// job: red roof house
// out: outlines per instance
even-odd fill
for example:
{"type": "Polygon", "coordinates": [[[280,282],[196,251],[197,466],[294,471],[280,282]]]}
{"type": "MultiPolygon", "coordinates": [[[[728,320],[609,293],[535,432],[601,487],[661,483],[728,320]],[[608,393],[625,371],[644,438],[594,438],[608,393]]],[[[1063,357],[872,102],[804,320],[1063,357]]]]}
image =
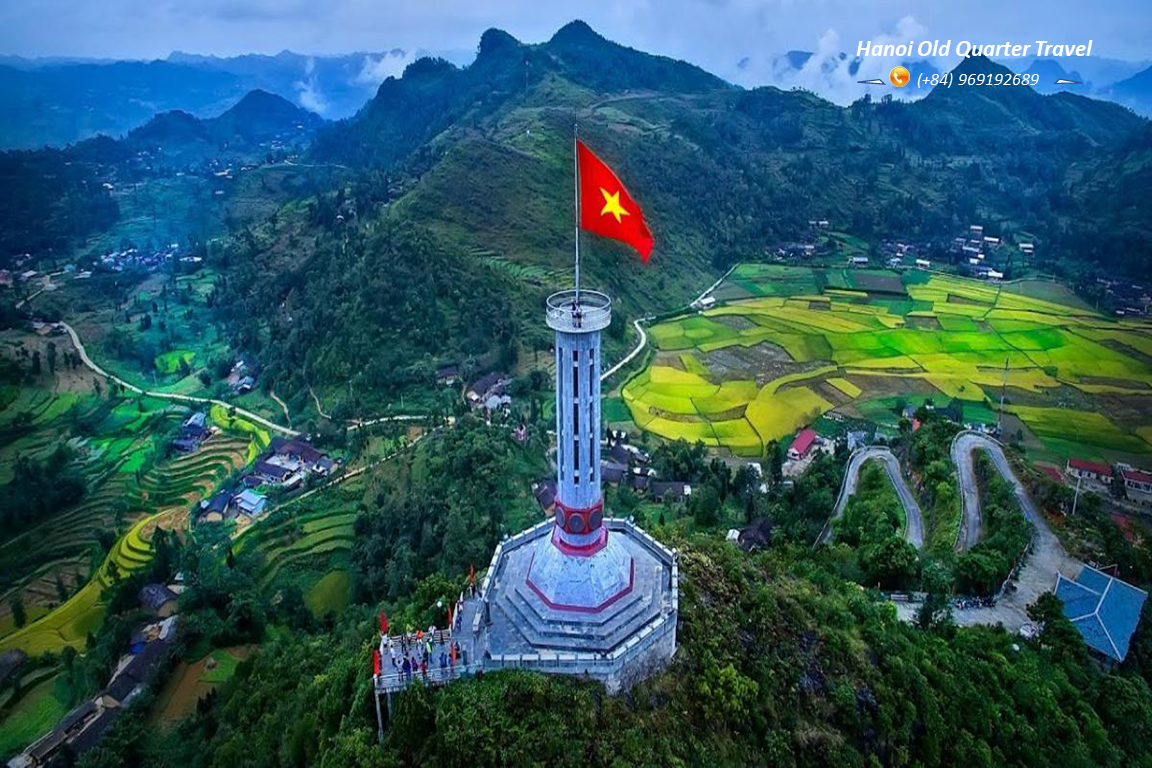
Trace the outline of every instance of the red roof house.
{"type": "Polygon", "coordinates": [[[814,430],[810,428],[806,428],[798,433],[788,450],[788,458],[794,460],[798,460],[807,456],[814,444],[816,439],[816,434],[814,430]]]}
{"type": "Polygon", "coordinates": [[[1111,483],[1113,476],[1112,470],[1110,466],[1106,464],[1085,461],[1077,459],[1069,459],[1067,464],[1066,471],[1073,477],[1096,480],[1103,482],[1107,484],[1111,483]]]}
{"type": "Polygon", "coordinates": [[[1130,469],[1122,471],[1125,487],[1129,490],[1138,491],[1144,493],[1152,493],[1152,473],[1136,469],[1130,469]]]}

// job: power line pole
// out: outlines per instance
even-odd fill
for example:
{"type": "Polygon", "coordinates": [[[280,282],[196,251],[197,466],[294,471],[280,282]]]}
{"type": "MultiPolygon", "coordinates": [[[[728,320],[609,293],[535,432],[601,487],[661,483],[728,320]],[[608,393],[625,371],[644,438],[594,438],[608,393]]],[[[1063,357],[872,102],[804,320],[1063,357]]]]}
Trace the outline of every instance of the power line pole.
{"type": "Polygon", "coordinates": [[[1006,391],[1006,386],[1008,377],[1010,356],[1006,356],[1005,365],[1003,375],[998,418],[998,431],[1002,434],[1002,421],[1006,391]]]}

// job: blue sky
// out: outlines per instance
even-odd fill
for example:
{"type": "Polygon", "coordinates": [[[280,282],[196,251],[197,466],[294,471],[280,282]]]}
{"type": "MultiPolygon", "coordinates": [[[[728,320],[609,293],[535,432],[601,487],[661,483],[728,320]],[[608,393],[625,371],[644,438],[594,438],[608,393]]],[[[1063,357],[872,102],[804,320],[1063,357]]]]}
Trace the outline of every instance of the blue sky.
{"type": "Polygon", "coordinates": [[[569,19],[582,18],[607,37],[644,50],[689,60],[729,79],[749,85],[772,81],[772,59],[789,49],[855,51],[858,40],[947,39],[981,42],[1030,42],[1040,39],[1078,43],[1094,39],[1094,56],[1140,60],[1152,55],[1152,4],[1144,0],[1078,1],[1066,0],[961,0],[927,3],[845,0],[612,0],[569,2],[550,0],[429,0],[422,2],[383,0],[3,0],[0,4],[0,54],[141,58],[163,57],[173,50],[226,55],[250,52],[274,53],[286,49],[315,54],[389,50],[393,48],[433,50],[473,49],[482,30],[496,25],[528,43],[544,40],[569,19]]]}

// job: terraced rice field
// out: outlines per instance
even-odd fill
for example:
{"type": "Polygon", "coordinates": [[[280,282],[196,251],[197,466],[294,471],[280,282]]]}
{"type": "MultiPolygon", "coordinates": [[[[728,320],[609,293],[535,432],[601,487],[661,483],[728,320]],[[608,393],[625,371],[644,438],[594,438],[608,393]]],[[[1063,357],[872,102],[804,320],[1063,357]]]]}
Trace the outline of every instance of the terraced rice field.
{"type": "Polygon", "coordinates": [[[100,438],[81,441],[86,467],[91,468],[89,494],[76,506],[61,512],[0,547],[0,562],[5,573],[4,601],[19,592],[35,619],[19,630],[7,625],[0,635],[0,651],[18,647],[31,654],[60,650],[63,646],[82,647],[88,633],[97,627],[103,616],[102,593],[118,577],[138,570],[149,562],[153,553],[150,542],[157,527],[178,528],[185,526],[189,509],[213,491],[228,476],[247,463],[252,444],[260,438],[249,431],[216,434],[195,453],[157,462],[145,459],[150,453],[154,432],[150,425],[159,427],[181,418],[183,414],[164,410],[141,413],[134,400],[129,408],[117,403],[94,412],[98,428],[110,430],[100,438]],[[94,560],[102,551],[98,543],[101,532],[129,526],[106,554],[94,560]],[[71,594],[61,604],[57,584],[58,577],[71,594]]]}
{"type": "Polygon", "coordinates": [[[834,411],[850,417],[885,422],[878,410],[890,410],[895,401],[962,404],[968,420],[994,419],[1002,386],[1009,410],[1019,418],[1035,451],[1052,460],[1080,457],[1149,463],[1152,453],[1152,323],[1100,316],[1058,285],[1036,282],[1002,285],[928,273],[817,269],[756,264],[739,266],[714,294],[726,302],[712,309],[661,322],[649,330],[657,352],[648,368],[627,382],[620,394],[636,425],[665,438],[694,440],[741,455],[759,455],[769,440],[784,438],[825,412],[834,411]]]}
{"type": "Polygon", "coordinates": [[[287,535],[283,527],[275,528],[262,537],[258,547],[264,556],[265,562],[261,575],[261,584],[268,587],[283,573],[287,574],[295,570],[312,568],[317,557],[350,552],[354,540],[353,529],[355,513],[346,514],[305,516],[297,519],[303,532],[299,535],[287,535]]]}

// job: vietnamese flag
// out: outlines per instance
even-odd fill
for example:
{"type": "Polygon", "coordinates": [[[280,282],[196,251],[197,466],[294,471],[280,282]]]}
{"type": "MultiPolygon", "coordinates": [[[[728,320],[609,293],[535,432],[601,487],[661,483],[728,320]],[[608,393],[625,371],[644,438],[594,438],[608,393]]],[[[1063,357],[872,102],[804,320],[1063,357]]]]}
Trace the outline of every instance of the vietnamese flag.
{"type": "Polygon", "coordinates": [[[645,222],[642,212],[613,171],[578,139],[577,148],[579,179],[580,228],[587,231],[627,243],[639,253],[644,263],[648,261],[653,245],[653,238],[645,222]]]}

